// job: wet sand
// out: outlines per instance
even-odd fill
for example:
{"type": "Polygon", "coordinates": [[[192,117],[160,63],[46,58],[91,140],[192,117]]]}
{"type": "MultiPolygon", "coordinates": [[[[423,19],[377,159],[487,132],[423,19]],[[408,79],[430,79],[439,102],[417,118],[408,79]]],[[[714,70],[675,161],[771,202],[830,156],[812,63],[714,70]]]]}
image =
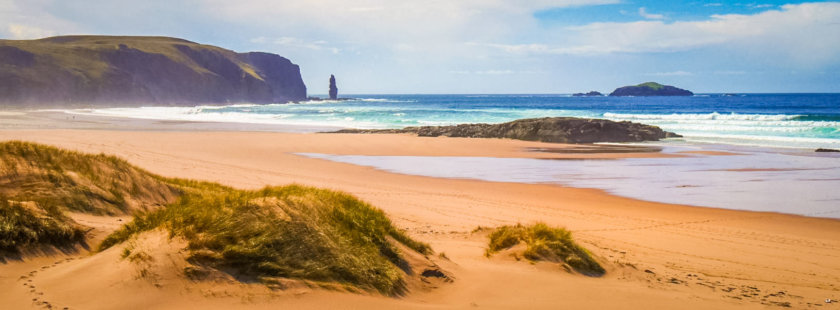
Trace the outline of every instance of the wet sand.
{"type": "MultiPolygon", "coordinates": [[[[445,267],[455,275],[455,282],[397,298],[309,289],[271,292],[257,285],[191,283],[164,273],[161,288],[134,277],[111,252],[91,256],[83,253],[24,259],[0,265],[0,301],[15,308],[39,308],[32,298],[48,299],[59,308],[140,308],[177,309],[186,307],[262,309],[284,307],[307,309],[327,308],[490,309],[638,309],[642,308],[693,309],[765,308],[788,305],[795,308],[830,309],[838,305],[823,303],[826,298],[840,299],[840,220],[663,204],[613,196],[599,190],[570,188],[553,185],[504,183],[434,178],[394,174],[369,168],[303,157],[292,153],[379,155],[520,157],[533,158],[607,158],[663,156],[658,153],[578,153],[532,152],[533,148],[551,149],[576,147],[540,143],[494,139],[420,138],[407,135],[359,135],[210,131],[8,130],[0,131],[0,140],[27,140],[85,152],[114,154],[156,174],[213,181],[242,188],[293,183],[325,187],[349,192],[384,210],[398,226],[407,229],[411,236],[430,243],[437,253],[443,252],[450,261],[445,267]],[[504,257],[484,258],[485,235],[471,232],[478,226],[488,227],[539,221],[566,228],[606,266],[607,275],[597,279],[567,273],[555,265],[529,263],[504,257]],[[69,257],[75,260],[52,265],[69,257]],[[36,277],[27,275],[37,269],[36,277]]],[[[167,239],[150,238],[148,242],[167,243],[167,239]]]]}

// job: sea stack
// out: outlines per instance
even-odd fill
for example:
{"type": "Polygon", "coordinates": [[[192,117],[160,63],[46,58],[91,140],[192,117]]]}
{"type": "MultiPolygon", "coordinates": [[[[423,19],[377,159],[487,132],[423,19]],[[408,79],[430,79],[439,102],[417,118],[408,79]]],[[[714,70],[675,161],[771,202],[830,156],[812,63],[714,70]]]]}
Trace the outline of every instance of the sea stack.
{"type": "Polygon", "coordinates": [[[330,79],[329,80],[329,96],[331,100],[337,100],[338,89],[336,85],[336,81],[334,75],[331,75],[330,79]]]}

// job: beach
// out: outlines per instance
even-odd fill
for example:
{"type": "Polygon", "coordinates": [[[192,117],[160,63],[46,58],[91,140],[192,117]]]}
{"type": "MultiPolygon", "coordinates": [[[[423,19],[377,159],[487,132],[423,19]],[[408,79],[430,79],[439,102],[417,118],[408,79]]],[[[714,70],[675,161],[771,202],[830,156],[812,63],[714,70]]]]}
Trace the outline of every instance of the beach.
{"type": "MultiPolygon", "coordinates": [[[[573,188],[550,184],[530,184],[427,177],[392,173],[371,168],[303,156],[298,153],[394,156],[461,156],[515,158],[577,159],[675,156],[656,152],[606,153],[537,152],[533,149],[572,149],[578,146],[497,139],[429,138],[408,135],[287,133],[277,132],[231,131],[209,126],[200,130],[115,130],[21,129],[0,131],[0,140],[30,141],[88,153],[113,154],[155,174],[216,182],[243,189],[294,183],[345,191],[385,211],[397,227],[406,229],[410,236],[429,243],[437,253],[446,253],[436,261],[453,274],[454,281],[396,298],[365,294],[342,293],[305,287],[273,292],[257,284],[220,284],[192,283],[164,273],[162,288],[126,277],[127,270],[109,267],[117,253],[102,253],[95,255],[58,253],[0,264],[0,299],[16,308],[34,307],[33,293],[71,309],[146,308],[177,309],[185,307],[262,309],[283,306],[304,309],[333,307],[353,309],[382,308],[434,309],[469,308],[506,309],[512,308],[553,309],[559,308],[618,309],[660,308],[709,309],[786,307],[801,308],[837,306],[823,301],[840,297],[840,220],[763,212],[751,212],[650,202],[611,195],[601,190],[573,188]],[[488,236],[475,228],[538,222],[564,227],[603,264],[608,273],[599,279],[569,273],[553,264],[521,261],[505,256],[484,257],[488,236]],[[31,270],[41,270],[30,279],[35,289],[21,283],[31,270]],[[107,289],[104,299],[92,298],[107,289]]],[[[105,233],[116,219],[96,217],[87,221],[105,233]]],[[[149,244],[167,244],[167,238],[150,236],[149,244]]],[[[726,156],[713,153],[693,156],[726,156]]]]}

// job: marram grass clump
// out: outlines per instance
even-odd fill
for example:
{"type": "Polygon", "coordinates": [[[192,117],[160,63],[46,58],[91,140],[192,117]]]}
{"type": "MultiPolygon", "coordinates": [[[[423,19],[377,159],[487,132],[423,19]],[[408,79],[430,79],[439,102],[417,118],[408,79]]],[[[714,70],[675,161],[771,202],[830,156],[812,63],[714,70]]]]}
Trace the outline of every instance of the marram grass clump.
{"type": "Polygon", "coordinates": [[[129,164],[123,160],[113,156],[84,154],[28,142],[10,141],[0,143],[0,252],[0,256],[7,254],[17,254],[25,248],[44,246],[67,247],[84,241],[84,229],[64,213],[69,211],[100,215],[126,214],[135,210],[158,206],[174,199],[178,194],[174,185],[169,185],[161,178],[129,164]]]}
{"type": "Polygon", "coordinates": [[[401,248],[425,254],[433,253],[428,245],[414,240],[396,228],[382,211],[345,193],[296,185],[273,187],[252,191],[238,190],[215,183],[162,177],[149,173],[113,156],[85,154],[32,143],[11,141],[0,143],[0,258],[4,252],[16,252],[24,247],[36,245],[65,246],[84,241],[84,228],[66,215],[68,211],[102,215],[135,213],[134,220],[105,238],[99,249],[107,249],[146,231],[165,228],[171,236],[185,239],[188,243],[190,270],[204,271],[214,269],[229,273],[244,281],[261,281],[267,284],[279,277],[321,282],[334,282],[349,288],[377,291],[387,295],[399,295],[405,292],[404,274],[412,272],[401,248]]]}
{"type": "Polygon", "coordinates": [[[533,261],[548,261],[566,264],[579,273],[589,276],[601,276],[606,272],[601,265],[593,259],[588,251],[574,242],[570,232],[565,229],[551,227],[543,223],[539,223],[529,226],[524,226],[520,224],[513,226],[503,226],[495,229],[489,236],[489,243],[485,254],[489,257],[500,251],[508,249],[525,242],[526,248],[522,254],[526,258],[533,261]]]}
{"type": "Polygon", "coordinates": [[[279,277],[343,283],[365,289],[375,290],[387,295],[401,295],[405,288],[401,269],[410,268],[393,242],[398,242],[422,254],[431,254],[430,246],[413,240],[394,227],[382,211],[347,194],[304,186],[291,185],[280,187],[269,187],[255,191],[247,191],[228,189],[217,191],[189,191],[176,202],[162,209],[139,215],[122,229],[107,237],[100,247],[104,249],[124,241],[141,232],[159,228],[166,228],[172,236],[182,237],[188,241],[190,253],[189,261],[197,265],[223,270],[233,270],[238,276],[256,279],[267,277],[279,277]]]}
{"type": "Polygon", "coordinates": [[[83,240],[84,236],[83,230],[68,219],[61,213],[55,210],[51,212],[45,211],[17,202],[10,201],[7,197],[0,195],[0,256],[4,253],[17,253],[21,248],[45,244],[56,246],[67,246],[83,240]]]}
{"type": "Polygon", "coordinates": [[[167,184],[159,177],[133,166],[119,158],[102,154],[91,155],[28,142],[12,141],[0,143],[0,193],[12,201],[33,202],[41,209],[55,209],[101,215],[129,214],[136,209],[144,209],[149,206],[163,204],[173,199],[176,194],[174,187],[167,184]]]}

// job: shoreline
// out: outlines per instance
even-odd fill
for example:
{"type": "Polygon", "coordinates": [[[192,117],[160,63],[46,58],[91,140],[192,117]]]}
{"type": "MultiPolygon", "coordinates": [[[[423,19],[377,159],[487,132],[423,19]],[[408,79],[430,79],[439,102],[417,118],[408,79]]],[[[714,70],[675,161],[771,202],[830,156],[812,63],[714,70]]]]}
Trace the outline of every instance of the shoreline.
{"type": "Polygon", "coordinates": [[[9,110],[0,113],[0,130],[58,130],[62,129],[77,130],[92,130],[143,131],[216,131],[271,132],[310,133],[342,129],[340,127],[330,126],[278,124],[265,124],[226,122],[192,121],[182,121],[94,115],[74,114],[49,110],[40,111],[26,110],[9,110]]]}
{"type": "MultiPolygon", "coordinates": [[[[296,156],[294,152],[311,152],[378,155],[494,156],[520,158],[617,158],[663,156],[659,153],[585,154],[527,152],[528,147],[575,147],[564,145],[496,139],[426,138],[403,135],[346,135],[261,132],[187,131],[41,130],[0,130],[0,140],[26,140],[84,152],[113,154],[153,173],[216,182],[244,189],[294,183],[346,191],[385,211],[395,224],[452,259],[456,282],[428,292],[415,292],[402,299],[335,293],[311,290],[297,297],[281,297],[241,304],[238,297],[206,300],[187,292],[168,293],[155,287],[137,288],[115,287],[115,294],[145,294],[168,301],[155,307],[174,309],[188,300],[202,306],[211,306],[222,300],[226,306],[260,309],[280,305],[321,308],[329,304],[374,308],[473,308],[472,304],[492,308],[528,307],[546,309],[555,308],[560,300],[572,308],[762,308],[770,301],[789,304],[799,308],[840,295],[840,288],[834,285],[840,277],[840,220],[667,204],[614,196],[600,190],[541,184],[500,183],[394,174],[370,168],[296,156]],[[571,275],[544,265],[484,258],[485,237],[471,232],[478,226],[486,227],[539,221],[567,228],[608,267],[607,277],[595,279],[571,275]],[[751,286],[761,291],[757,296],[739,298],[742,290],[753,292],[751,286]],[[786,292],[784,297],[763,297],[780,291],[786,292]]],[[[90,289],[89,277],[62,269],[74,278],[55,276],[55,281],[38,285],[46,291],[69,290],[57,297],[75,305],[84,289],[90,289]]],[[[0,300],[20,294],[15,274],[10,272],[12,288],[0,300]]],[[[245,296],[257,288],[231,290],[232,296],[245,296]]],[[[0,265],[0,270],[25,272],[13,264],[0,265]]]]}
{"type": "MultiPolygon", "coordinates": [[[[838,138],[825,131],[837,127],[836,115],[804,111],[777,109],[764,114],[747,109],[743,111],[736,108],[731,112],[713,109],[696,112],[641,110],[625,111],[611,103],[602,108],[588,108],[577,101],[568,102],[573,107],[568,110],[549,109],[557,99],[563,102],[565,97],[528,101],[525,109],[506,109],[502,103],[523,101],[518,96],[491,101],[489,111],[480,106],[472,107],[473,97],[453,95],[453,101],[469,103],[464,109],[451,110],[437,97],[448,98],[447,95],[432,97],[417,95],[369,95],[373,97],[345,103],[285,104],[256,105],[252,104],[108,107],[55,110],[36,110],[24,107],[4,109],[16,113],[25,113],[24,118],[0,114],[0,129],[39,129],[54,128],[141,130],[215,130],[295,132],[326,132],[344,129],[389,129],[435,125],[472,124],[483,123],[496,124],[529,118],[550,117],[573,117],[633,122],[650,125],[686,136],[682,141],[700,145],[724,144],[736,147],[777,149],[781,151],[813,151],[817,149],[838,149],[838,138]],[[448,116],[441,118],[427,114],[436,111],[448,116]]],[[[662,108],[655,101],[651,108],[662,108]]]]}

